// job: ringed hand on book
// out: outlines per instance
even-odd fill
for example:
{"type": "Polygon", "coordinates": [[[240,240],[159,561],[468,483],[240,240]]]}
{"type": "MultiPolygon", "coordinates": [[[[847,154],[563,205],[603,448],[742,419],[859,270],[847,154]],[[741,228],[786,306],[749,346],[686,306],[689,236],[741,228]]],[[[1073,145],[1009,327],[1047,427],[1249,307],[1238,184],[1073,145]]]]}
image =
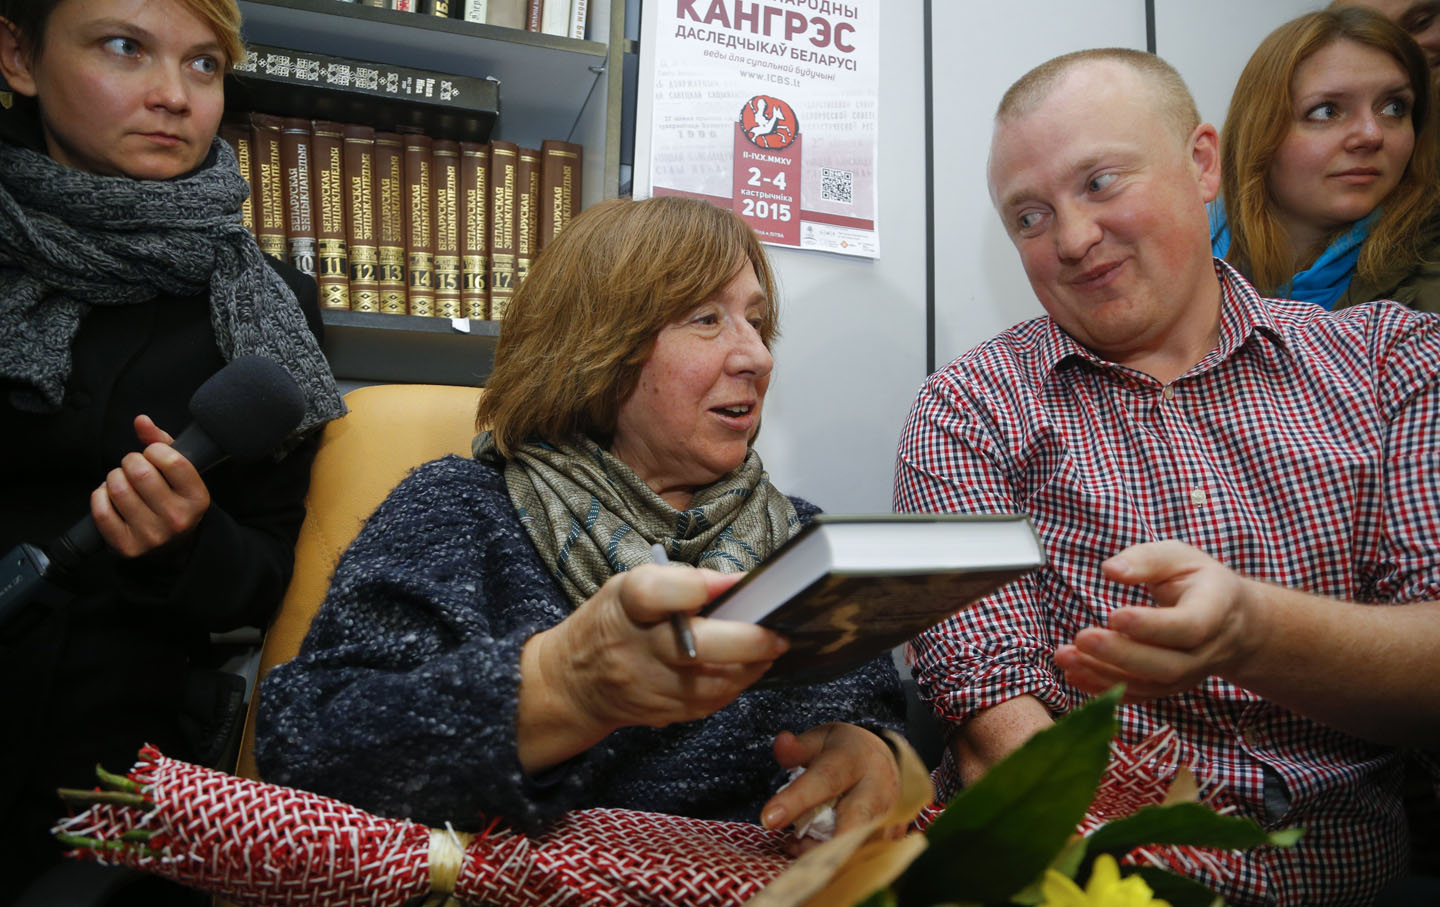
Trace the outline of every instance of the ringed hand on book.
{"type": "Polygon", "coordinates": [[[104,482],[92,492],[90,504],[96,527],[109,547],[126,557],[137,557],[158,549],[195,528],[211,504],[209,491],[195,466],[172,446],[174,439],[144,414],[134,419],[135,434],[144,447],[143,451],[129,453],[108,473],[104,482]]]}
{"type": "Polygon", "coordinates": [[[694,618],[692,625],[698,658],[692,660],[679,650],[668,616],[677,611],[693,614],[739,579],[738,575],[726,575],[706,569],[646,565],[612,576],[599,591],[560,623],[531,637],[522,649],[520,694],[517,709],[517,738],[521,764],[533,774],[587,749],[624,726],[661,726],[699,719],[723,708],[759,679],[788,645],[782,636],[754,624],[694,618]]]}

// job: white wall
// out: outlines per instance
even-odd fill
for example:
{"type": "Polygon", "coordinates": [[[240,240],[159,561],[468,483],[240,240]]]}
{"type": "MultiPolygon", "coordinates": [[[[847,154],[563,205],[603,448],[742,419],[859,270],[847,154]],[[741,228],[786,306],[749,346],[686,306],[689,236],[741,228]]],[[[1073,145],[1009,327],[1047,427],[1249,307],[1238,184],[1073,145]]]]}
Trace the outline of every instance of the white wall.
{"type": "MultiPolygon", "coordinates": [[[[757,446],[777,487],[810,500],[832,512],[890,511],[894,454],[901,425],[925,373],[925,245],[923,5],[919,0],[881,0],[879,123],[885,137],[879,145],[879,225],[882,255],[877,261],[767,246],[779,280],[782,337],[775,350],[776,369],[765,407],[764,426],[757,446]]],[[[654,64],[643,51],[655,38],[642,28],[636,138],[636,187],[648,185],[650,96],[654,64]]]]}
{"type": "Polygon", "coordinates": [[[993,113],[1006,88],[1029,69],[1059,54],[1088,47],[1115,46],[1146,48],[1144,0],[1013,0],[1003,3],[934,0],[932,7],[935,163],[936,307],[935,364],[940,367],[973,346],[1020,321],[1043,314],[1027,282],[1016,253],[993,208],[988,191],[986,170],[993,113]]]}
{"type": "Polygon", "coordinates": [[[1279,25],[1299,15],[1329,5],[1315,0],[1207,0],[1200,2],[1185,0],[1156,0],[1156,51],[1182,74],[1195,98],[1202,119],[1221,127],[1239,74],[1261,40],[1279,25]]]}

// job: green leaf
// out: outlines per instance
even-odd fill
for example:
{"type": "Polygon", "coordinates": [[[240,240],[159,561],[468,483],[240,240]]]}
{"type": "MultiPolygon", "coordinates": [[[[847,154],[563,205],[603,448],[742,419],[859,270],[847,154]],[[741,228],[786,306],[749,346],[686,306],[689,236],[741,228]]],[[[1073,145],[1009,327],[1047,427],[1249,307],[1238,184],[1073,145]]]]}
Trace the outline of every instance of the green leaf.
{"type": "Polygon", "coordinates": [[[930,845],[894,885],[901,906],[961,901],[1003,902],[1036,880],[1065,844],[1089,806],[1108,761],[1108,745],[1117,728],[1114,713],[1123,690],[1119,686],[1059,719],[1055,725],[1037,734],[955,797],[926,832],[930,845]]]}
{"type": "Polygon", "coordinates": [[[1121,865],[1121,876],[1140,875],[1150,887],[1155,897],[1169,902],[1172,907],[1223,907],[1225,901],[1203,884],[1193,879],[1175,874],[1155,867],[1140,867],[1121,865]]]}
{"type": "Polygon", "coordinates": [[[1290,846],[1301,836],[1302,830],[1292,828],[1270,834],[1250,819],[1220,815],[1200,803],[1182,803],[1172,805],[1143,807],[1130,816],[1105,824],[1087,839],[1086,865],[1101,853],[1110,853],[1118,859],[1136,847],[1149,844],[1193,845],[1231,850],[1254,848],[1265,845],[1290,846]]]}
{"type": "MultiPolygon", "coordinates": [[[[1049,864],[1047,869],[1053,869],[1068,878],[1074,879],[1086,854],[1086,839],[1081,838],[1069,841],[1049,864]]],[[[1025,907],[1030,907],[1043,903],[1045,899],[1042,890],[1045,873],[1041,873],[1024,889],[1010,898],[1011,903],[1025,907]]]]}
{"type": "Polygon", "coordinates": [[[882,888],[873,893],[859,903],[856,907],[895,907],[896,903],[896,899],[892,890],[888,888],[882,888]]]}
{"type": "Polygon", "coordinates": [[[1050,867],[1055,869],[1070,878],[1074,878],[1086,853],[1085,839],[1077,839],[1068,843],[1052,862],[1050,867]]]}

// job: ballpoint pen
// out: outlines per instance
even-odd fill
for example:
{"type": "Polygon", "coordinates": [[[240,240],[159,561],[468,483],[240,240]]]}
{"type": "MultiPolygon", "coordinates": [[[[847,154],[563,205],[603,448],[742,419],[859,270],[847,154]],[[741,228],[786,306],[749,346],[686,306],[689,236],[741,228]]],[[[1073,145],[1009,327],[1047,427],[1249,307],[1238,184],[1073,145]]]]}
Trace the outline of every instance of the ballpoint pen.
{"type": "MultiPolygon", "coordinates": [[[[690,625],[688,614],[679,611],[670,613],[670,622],[678,648],[687,658],[694,660],[698,658],[693,635],[690,625]]],[[[651,546],[652,558],[655,563],[661,565],[668,565],[670,562],[663,544],[656,543],[651,546]]]]}

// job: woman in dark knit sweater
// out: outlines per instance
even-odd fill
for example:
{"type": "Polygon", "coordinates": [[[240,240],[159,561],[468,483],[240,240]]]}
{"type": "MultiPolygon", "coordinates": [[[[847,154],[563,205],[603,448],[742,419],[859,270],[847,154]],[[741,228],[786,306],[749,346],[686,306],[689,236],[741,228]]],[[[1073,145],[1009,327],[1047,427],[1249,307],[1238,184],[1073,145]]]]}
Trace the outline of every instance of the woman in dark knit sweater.
{"type": "Polygon", "coordinates": [[[833,797],[840,829],[888,809],[899,789],[893,755],[871,728],[901,726],[904,706],[894,668],[886,657],[829,683],[789,689],[747,689],[785,648],[782,638],[753,625],[693,618],[697,660],[681,653],[667,619],[673,611],[695,612],[810,520],[817,508],[775,491],[751,446],[769,379],[776,315],[771,272],[754,233],[734,215],[703,201],[661,198],[602,203],[582,214],[547,248],[512,302],[480,409],[474,459],[447,457],[416,470],[379,508],[337,567],[330,592],[296,660],[272,670],[263,685],[256,754],[265,779],[334,796],[378,813],[474,829],[497,817],[530,831],[576,807],[621,807],[784,826],[833,797]],[[678,567],[652,566],[651,544],[663,544],[678,567]],[[779,796],[789,767],[809,769],[779,796]]]}

